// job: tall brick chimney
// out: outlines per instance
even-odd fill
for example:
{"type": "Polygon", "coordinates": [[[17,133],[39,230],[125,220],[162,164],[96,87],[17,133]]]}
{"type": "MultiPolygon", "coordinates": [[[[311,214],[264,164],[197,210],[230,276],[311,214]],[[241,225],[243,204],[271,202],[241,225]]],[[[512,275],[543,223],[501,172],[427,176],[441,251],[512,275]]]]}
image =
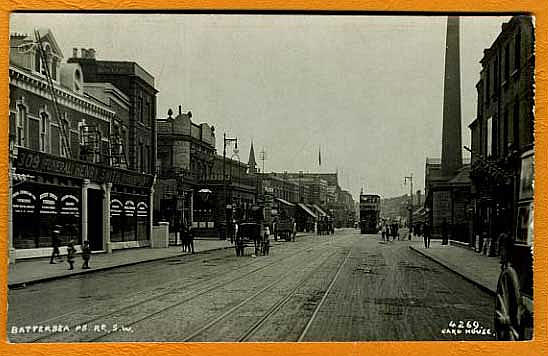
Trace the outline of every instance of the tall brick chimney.
{"type": "Polygon", "coordinates": [[[442,154],[441,167],[442,175],[446,177],[454,176],[458,170],[462,167],[461,101],[460,78],[460,60],[459,37],[459,16],[449,16],[447,22],[446,46],[445,65],[444,88],[443,117],[442,142],[442,154]]]}

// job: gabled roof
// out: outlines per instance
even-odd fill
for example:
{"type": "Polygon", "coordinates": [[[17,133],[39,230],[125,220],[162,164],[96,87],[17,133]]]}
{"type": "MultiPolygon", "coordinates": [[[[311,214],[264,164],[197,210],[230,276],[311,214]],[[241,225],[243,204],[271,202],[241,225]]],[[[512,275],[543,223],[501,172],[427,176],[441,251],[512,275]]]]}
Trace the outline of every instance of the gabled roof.
{"type": "MultiPolygon", "coordinates": [[[[63,58],[63,54],[61,49],[54,37],[53,34],[50,29],[46,28],[38,28],[37,31],[39,35],[41,41],[47,41],[52,47],[53,52],[57,54],[60,58],[63,58]]],[[[34,34],[32,36],[34,39],[34,34]]]]}

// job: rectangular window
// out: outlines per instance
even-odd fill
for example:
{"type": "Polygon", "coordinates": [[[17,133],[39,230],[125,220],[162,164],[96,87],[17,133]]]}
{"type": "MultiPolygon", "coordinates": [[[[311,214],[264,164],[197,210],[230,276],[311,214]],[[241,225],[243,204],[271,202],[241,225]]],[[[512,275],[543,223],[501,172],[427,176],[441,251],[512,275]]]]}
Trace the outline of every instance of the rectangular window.
{"type": "Polygon", "coordinates": [[[502,145],[503,153],[506,156],[508,152],[509,139],[508,138],[508,126],[509,122],[508,117],[508,111],[506,110],[503,115],[503,141],[502,145]]]}
{"type": "Polygon", "coordinates": [[[486,70],[486,74],[485,89],[486,87],[485,94],[485,100],[488,104],[490,96],[490,67],[491,66],[487,65],[486,70]]]}
{"type": "Polygon", "coordinates": [[[518,29],[518,31],[515,40],[515,44],[514,65],[514,69],[518,71],[521,65],[521,29],[518,29]]]}
{"type": "Polygon", "coordinates": [[[495,96],[495,100],[499,92],[500,83],[499,82],[499,60],[498,55],[495,59],[495,63],[493,68],[494,72],[494,76],[493,74],[494,79],[494,83],[493,87],[495,96]]]}
{"type": "Polygon", "coordinates": [[[28,135],[27,137],[28,139],[25,146],[32,150],[39,151],[40,149],[40,120],[32,118],[28,118],[30,119],[27,121],[28,127],[28,132],[27,130],[28,135]]]}
{"type": "Polygon", "coordinates": [[[51,125],[51,153],[55,155],[60,155],[61,153],[61,139],[60,130],[58,126],[56,125],[51,125]]]}
{"type": "Polygon", "coordinates": [[[147,126],[151,126],[152,119],[151,118],[150,102],[147,100],[145,107],[145,118],[146,122],[145,122],[147,126]]]}
{"type": "Polygon", "coordinates": [[[520,143],[519,136],[519,131],[520,133],[519,126],[519,102],[514,103],[513,118],[513,143],[516,149],[518,148],[520,143]]]}
{"type": "Polygon", "coordinates": [[[505,47],[504,54],[504,79],[506,82],[509,78],[510,60],[510,43],[507,43],[505,47]]]}
{"type": "Polygon", "coordinates": [[[492,154],[492,146],[493,132],[492,123],[492,119],[491,117],[487,119],[486,124],[486,152],[488,157],[493,155],[492,154]]]}
{"type": "Polygon", "coordinates": [[[39,136],[40,140],[40,151],[45,152],[47,152],[48,148],[47,142],[48,136],[49,123],[49,119],[48,115],[44,112],[43,111],[40,115],[40,132],[39,136]]]}
{"type": "Polygon", "coordinates": [[[16,125],[16,144],[19,146],[25,146],[25,137],[27,122],[27,116],[26,109],[24,106],[20,105],[18,107],[16,125]]]}
{"type": "Polygon", "coordinates": [[[139,117],[139,122],[143,123],[144,121],[144,111],[143,98],[141,97],[139,97],[139,113],[138,111],[139,117]]]}

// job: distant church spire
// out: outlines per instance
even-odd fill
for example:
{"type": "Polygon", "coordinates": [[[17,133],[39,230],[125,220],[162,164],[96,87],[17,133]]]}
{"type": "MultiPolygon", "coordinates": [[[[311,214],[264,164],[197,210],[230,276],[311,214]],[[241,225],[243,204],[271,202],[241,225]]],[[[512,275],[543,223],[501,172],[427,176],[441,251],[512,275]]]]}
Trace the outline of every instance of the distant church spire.
{"type": "Polygon", "coordinates": [[[253,143],[253,141],[251,141],[251,145],[249,155],[248,164],[249,172],[252,173],[256,173],[257,171],[257,164],[255,158],[253,143]]]}

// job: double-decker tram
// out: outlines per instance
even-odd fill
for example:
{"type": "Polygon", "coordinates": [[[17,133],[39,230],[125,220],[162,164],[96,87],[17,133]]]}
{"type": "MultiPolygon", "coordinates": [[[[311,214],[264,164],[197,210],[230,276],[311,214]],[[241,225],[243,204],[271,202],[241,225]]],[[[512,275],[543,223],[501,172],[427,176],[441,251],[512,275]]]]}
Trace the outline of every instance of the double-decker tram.
{"type": "Polygon", "coordinates": [[[373,234],[378,232],[378,227],[380,216],[380,196],[376,194],[361,194],[360,197],[360,232],[363,234],[369,233],[373,234]]]}

